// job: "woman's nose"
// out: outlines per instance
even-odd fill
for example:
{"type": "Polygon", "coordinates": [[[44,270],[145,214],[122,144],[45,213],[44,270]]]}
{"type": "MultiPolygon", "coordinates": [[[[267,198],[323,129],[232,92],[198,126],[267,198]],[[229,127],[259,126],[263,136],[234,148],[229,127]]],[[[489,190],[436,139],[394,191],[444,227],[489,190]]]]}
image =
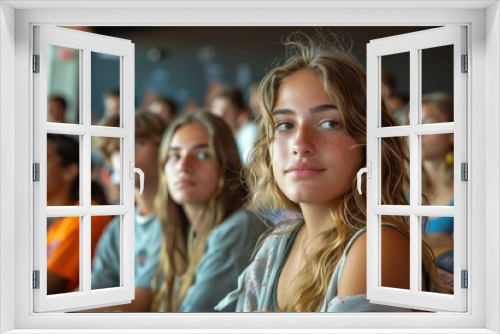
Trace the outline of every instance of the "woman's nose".
{"type": "Polygon", "coordinates": [[[187,172],[191,172],[193,169],[192,164],[192,160],[189,154],[185,154],[180,157],[178,165],[180,171],[187,172]]]}
{"type": "Polygon", "coordinates": [[[306,125],[297,126],[297,130],[293,138],[293,142],[292,146],[293,154],[297,156],[307,156],[311,155],[315,153],[314,140],[314,135],[312,130],[306,125]]]}

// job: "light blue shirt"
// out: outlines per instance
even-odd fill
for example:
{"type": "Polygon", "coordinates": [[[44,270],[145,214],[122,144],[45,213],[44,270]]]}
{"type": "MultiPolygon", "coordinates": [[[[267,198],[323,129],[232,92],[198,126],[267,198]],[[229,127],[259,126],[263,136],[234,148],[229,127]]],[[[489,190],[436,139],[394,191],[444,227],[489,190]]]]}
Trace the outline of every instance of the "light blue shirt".
{"type": "MultiPolygon", "coordinates": [[[[159,260],[162,237],[162,231],[158,220],[153,216],[143,217],[139,215],[136,207],[135,214],[135,287],[151,288],[151,282],[157,271],[159,260]]],[[[101,288],[116,287],[120,286],[120,221],[119,217],[115,217],[108,225],[102,235],[97,245],[95,256],[92,263],[92,267],[91,282],[92,288],[101,288]]]]}
{"type": "Polygon", "coordinates": [[[266,224],[254,213],[242,209],[233,214],[212,230],[208,236],[205,251],[196,270],[194,283],[189,289],[180,307],[179,312],[213,312],[216,304],[230,292],[237,288],[238,277],[249,264],[257,242],[260,236],[267,228],[266,224]]]}

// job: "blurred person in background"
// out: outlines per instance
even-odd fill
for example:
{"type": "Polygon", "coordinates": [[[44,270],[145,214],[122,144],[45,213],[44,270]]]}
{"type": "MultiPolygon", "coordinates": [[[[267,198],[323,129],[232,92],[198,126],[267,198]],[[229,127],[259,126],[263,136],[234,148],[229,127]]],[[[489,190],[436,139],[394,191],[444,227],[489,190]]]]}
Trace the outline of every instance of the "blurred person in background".
{"type": "Polygon", "coordinates": [[[407,114],[405,108],[409,101],[409,97],[406,95],[398,92],[396,84],[396,80],[393,74],[383,69],[382,74],[382,97],[385,101],[388,108],[393,114],[399,122],[400,125],[405,125],[409,123],[406,117],[407,114]]]}
{"type": "Polygon", "coordinates": [[[47,112],[48,118],[48,122],[66,123],[67,102],[65,98],[61,96],[57,95],[51,95],[48,100],[48,114],[47,112]]]}
{"type": "MultiPolygon", "coordinates": [[[[136,174],[134,183],[136,204],[134,225],[135,229],[135,299],[129,304],[121,305],[90,310],[90,312],[103,311],[108,312],[112,311],[129,312],[149,312],[153,296],[151,288],[151,283],[158,266],[162,232],[154,211],[154,203],[158,187],[158,152],[160,143],[167,125],[160,116],[143,110],[135,114],[135,167],[140,168],[144,173],[144,189],[142,195],[139,195],[140,179],[136,174]]],[[[93,264],[91,280],[92,289],[116,287],[120,286],[120,217],[115,217],[104,232],[99,242],[93,264]]],[[[120,158],[120,152],[117,138],[104,138],[100,144],[104,158],[112,164],[120,172],[118,166],[120,158]]],[[[103,124],[115,124],[120,121],[114,114],[111,120],[103,124]]]]}
{"type": "MultiPolygon", "coordinates": [[[[80,217],[59,217],[53,219],[47,231],[47,294],[54,294],[71,292],[79,287],[79,263],[80,217]]],[[[80,206],[79,173],[79,143],[71,137],[65,135],[47,134],[47,206],[80,206]]],[[[92,216],[91,242],[92,258],[95,254],[94,249],[102,232],[110,220],[110,216],[92,216]]],[[[91,205],[100,205],[107,204],[103,191],[97,183],[92,183],[91,205]]]]}
{"type": "Polygon", "coordinates": [[[251,255],[259,237],[266,227],[262,221],[253,213],[244,209],[247,193],[245,182],[241,177],[241,163],[233,135],[227,124],[220,118],[208,112],[198,112],[193,114],[185,114],[176,119],[170,126],[162,140],[159,163],[161,173],[156,208],[157,214],[163,228],[163,238],[160,264],[154,285],[156,289],[153,310],[167,312],[211,312],[218,301],[237,286],[237,277],[250,262],[251,255]]]}
{"type": "Polygon", "coordinates": [[[175,118],[177,114],[177,107],[175,103],[171,99],[165,98],[161,98],[152,102],[149,107],[149,111],[159,115],[165,120],[167,124],[171,123],[175,118]]]}
{"type": "Polygon", "coordinates": [[[257,128],[256,124],[252,118],[250,112],[245,106],[244,98],[240,89],[236,87],[224,87],[215,94],[211,102],[210,111],[224,120],[230,128],[235,137],[241,160],[244,164],[248,163],[250,152],[254,145],[257,133],[257,128]]]}
{"type": "MultiPolygon", "coordinates": [[[[454,133],[425,135],[421,137],[422,148],[422,165],[423,171],[422,192],[428,201],[427,205],[440,206],[454,206],[454,161],[453,157],[454,143],[454,133]]],[[[453,251],[454,217],[431,217],[424,223],[425,229],[424,239],[431,247],[436,257],[440,280],[448,289],[453,290],[453,251]]],[[[437,92],[422,96],[422,124],[454,122],[454,112],[453,99],[445,93],[437,92]]]]}
{"type": "Polygon", "coordinates": [[[116,90],[111,90],[105,93],[103,97],[104,114],[103,118],[107,118],[111,116],[112,115],[118,114],[119,116],[120,110],[120,93],[119,89],[114,89],[116,90]]]}

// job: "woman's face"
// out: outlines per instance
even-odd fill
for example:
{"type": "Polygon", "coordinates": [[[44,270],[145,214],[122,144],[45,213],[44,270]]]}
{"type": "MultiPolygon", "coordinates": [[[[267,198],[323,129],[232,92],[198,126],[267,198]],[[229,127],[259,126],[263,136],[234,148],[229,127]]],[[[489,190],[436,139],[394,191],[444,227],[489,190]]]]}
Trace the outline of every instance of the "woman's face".
{"type": "Polygon", "coordinates": [[[282,192],[291,200],[298,203],[323,204],[330,203],[349,190],[359,168],[362,157],[361,147],[356,146],[356,141],[348,133],[345,126],[345,122],[341,113],[326,93],[320,80],[310,70],[299,70],[284,80],[279,87],[273,112],[273,116],[275,124],[274,137],[271,150],[273,171],[277,183],[282,192]]]}
{"type": "MultiPolygon", "coordinates": [[[[429,160],[437,160],[435,159],[443,160],[445,155],[450,150],[450,146],[453,144],[454,134],[434,134],[432,135],[423,135],[421,139],[422,147],[422,158],[429,160]]],[[[425,124],[447,122],[445,115],[431,103],[424,103],[421,110],[422,114],[422,123],[425,124]]]]}
{"type": "Polygon", "coordinates": [[[168,190],[170,195],[175,202],[180,205],[204,205],[209,201],[216,191],[221,176],[219,167],[215,156],[209,151],[209,136],[207,131],[202,125],[194,123],[183,126],[176,130],[169,145],[169,152],[165,166],[165,171],[168,182],[168,190]]]}

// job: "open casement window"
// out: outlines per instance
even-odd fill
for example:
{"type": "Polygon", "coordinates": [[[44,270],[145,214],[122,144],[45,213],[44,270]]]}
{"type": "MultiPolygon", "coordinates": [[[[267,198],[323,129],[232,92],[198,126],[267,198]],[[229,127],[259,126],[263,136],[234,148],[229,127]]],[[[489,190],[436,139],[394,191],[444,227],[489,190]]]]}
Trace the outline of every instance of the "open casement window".
{"type": "Polygon", "coordinates": [[[34,97],[34,261],[33,276],[34,312],[69,311],[130,302],[134,297],[134,96],[134,45],[130,41],[62,28],[36,26],[34,32],[34,62],[33,67],[34,97]],[[91,116],[91,58],[95,55],[116,58],[117,80],[120,90],[119,127],[98,126],[91,116]],[[91,289],[91,266],[92,246],[112,216],[120,218],[120,284],[115,287],[97,290],[91,289]],[[115,138],[119,146],[119,161],[121,172],[118,184],[119,200],[111,205],[101,205],[92,198],[96,190],[91,182],[91,156],[96,153],[91,144],[98,138],[115,138]],[[75,92],[70,100],[75,111],[66,122],[55,122],[57,115],[48,110],[48,96],[58,90],[75,92]],[[47,272],[48,258],[55,252],[54,247],[65,244],[58,254],[61,258],[57,265],[57,274],[65,279],[67,291],[48,294],[47,272]],[[74,178],[73,199],[64,206],[48,203],[49,193],[56,187],[60,187],[60,178],[74,178]],[[71,139],[73,157],[76,153],[77,164],[73,163],[73,169],[61,169],[66,164],[57,153],[55,143],[63,135],[71,139]],[[63,232],[73,236],[69,243],[60,242],[59,236],[49,236],[51,243],[47,238],[49,224],[61,224],[63,232]],[[65,272],[77,270],[78,274],[74,280],[66,280],[65,272]],[[77,260],[68,256],[71,252],[76,255],[77,260]],[[75,174],[75,166],[79,166],[75,174]]]}
{"type": "Polygon", "coordinates": [[[367,47],[367,164],[369,172],[367,176],[368,274],[367,296],[370,302],[430,311],[454,311],[463,312],[467,310],[467,237],[466,233],[467,213],[467,134],[466,130],[467,94],[467,64],[466,27],[450,26],[370,41],[367,47]],[[382,251],[381,227],[387,215],[408,220],[410,230],[410,290],[400,289],[382,285],[382,251]],[[384,185],[381,157],[390,139],[399,136],[407,146],[409,154],[410,176],[409,205],[391,205],[399,203],[382,203],[382,189],[384,185]],[[407,57],[409,66],[409,79],[410,95],[409,110],[405,109],[399,116],[400,121],[395,127],[382,124],[383,69],[395,56],[407,57]],[[449,176],[452,185],[448,200],[440,204],[431,205],[427,198],[440,195],[426,188],[426,163],[429,138],[436,135],[448,141],[451,157],[446,163],[450,169],[449,176]],[[432,63],[441,62],[438,66],[450,66],[451,94],[454,106],[452,121],[444,119],[439,120],[423,115],[423,98],[432,85],[432,92],[440,89],[435,85],[447,78],[432,77],[432,63]],[[429,238],[428,224],[437,219],[451,221],[451,234],[441,233],[443,245],[434,249],[441,283],[449,285],[446,292],[437,293],[435,289],[425,289],[425,271],[422,258],[422,243],[429,238]],[[439,48],[448,49],[449,59],[434,59],[433,51],[439,48]],[[446,256],[444,263],[438,263],[442,254],[446,256]]]}

